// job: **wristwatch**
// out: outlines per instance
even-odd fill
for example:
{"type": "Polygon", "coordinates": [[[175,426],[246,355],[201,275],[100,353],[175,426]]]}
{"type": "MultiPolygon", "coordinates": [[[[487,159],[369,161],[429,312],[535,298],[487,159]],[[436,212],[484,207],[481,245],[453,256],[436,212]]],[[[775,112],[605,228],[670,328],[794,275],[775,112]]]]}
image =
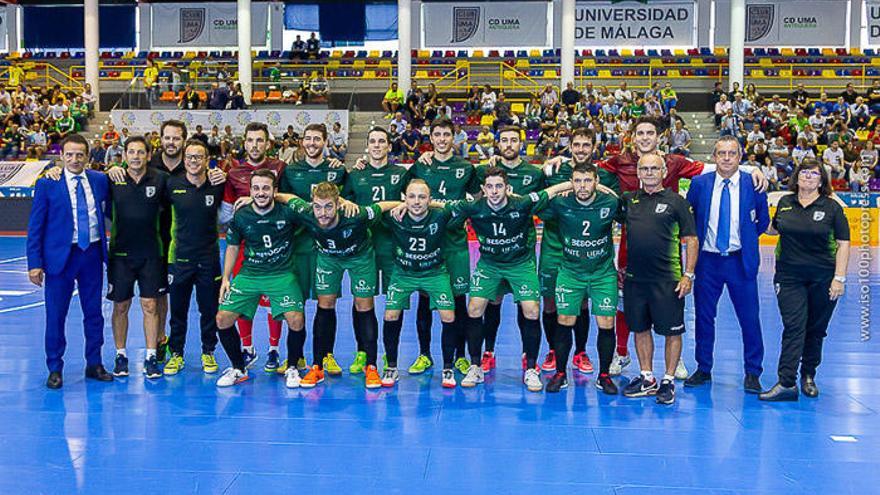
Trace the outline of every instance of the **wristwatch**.
{"type": "Polygon", "coordinates": [[[846,283],[846,279],[847,280],[845,276],[835,276],[834,275],[833,280],[842,283],[846,283]]]}
{"type": "Polygon", "coordinates": [[[684,272],[683,275],[691,279],[691,281],[694,281],[695,279],[695,274],[691,272],[684,272]]]}

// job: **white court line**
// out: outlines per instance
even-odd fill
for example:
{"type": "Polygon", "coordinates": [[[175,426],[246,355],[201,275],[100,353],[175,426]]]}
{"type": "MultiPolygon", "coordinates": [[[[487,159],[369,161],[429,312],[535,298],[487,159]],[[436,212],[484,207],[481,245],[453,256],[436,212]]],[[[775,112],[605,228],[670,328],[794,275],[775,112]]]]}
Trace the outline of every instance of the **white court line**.
{"type": "Polygon", "coordinates": [[[26,260],[28,258],[25,256],[20,256],[22,257],[18,257],[5,259],[0,260],[0,264],[12,263],[14,262],[26,260]]]}
{"type": "MultiPolygon", "coordinates": [[[[0,309],[0,314],[2,314],[30,309],[46,305],[45,304],[45,300],[33,303],[8,308],[0,309]]],[[[73,291],[72,297],[78,296],[78,289],[73,291]]]]}

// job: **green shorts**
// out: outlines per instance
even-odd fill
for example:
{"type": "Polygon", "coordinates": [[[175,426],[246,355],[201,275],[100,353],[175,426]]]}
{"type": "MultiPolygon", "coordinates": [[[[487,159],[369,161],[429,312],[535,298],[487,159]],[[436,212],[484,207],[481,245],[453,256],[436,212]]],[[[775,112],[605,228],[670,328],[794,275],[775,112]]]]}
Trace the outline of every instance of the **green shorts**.
{"type": "Polygon", "coordinates": [[[342,280],[346,269],[349,274],[351,293],[355,298],[370,298],[376,296],[377,274],[374,252],[371,248],[357,255],[341,258],[329,256],[318,253],[317,256],[315,278],[315,290],[317,296],[328,295],[339,295],[341,291],[342,280]]]}
{"type": "Polygon", "coordinates": [[[230,290],[220,304],[219,310],[236,313],[247,319],[252,319],[260,302],[261,296],[265,295],[270,300],[271,312],[275,320],[282,320],[286,312],[304,312],[304,305],[300,287],[295,276],[291,273],[266,274],[257,276],[239,273],[232,281],[230,290]]]}
{"type": "Polygon", "coordinates": [[[478,262],[475,270],[471,277],[470,293],[471,297],[479,297],[494,301],[504,288],[506,281],[512,290],[514,302],[529,301],[540,301],[540,294],[535,261],[534,257],[529,257],[525,261],[515,264],[501,266],[481,258],[478,262]]]}
{"type": "Polygon", "coordinates": [[[293,268],[293,272],[298,282],[301,293],[306,300],[311,299],[315,299],[316,293],[315,288],[316,256],[315,252],[294,254],[293,268]]]}
{"type": "Polygon", "coordinates": [[[540,253],[538,276],[539,280],[541,296],[545,298],[551,298],[555,297],[556,286],[559,269],[563,259],[563,253],[557,250],[546,248],[542,245],[540,253]]]}
{"type": "Polygon", "coordinates": [[[444,310],[454,310],[454,299],[449,276],[445,268],[423,272],[406,272],[395,266],[391,283],[388,287],[385,310],[404,310],[409,309],[410,295],[417,290],[428,294],[431,309],[444,310]]]}
{"type": "Polygon", "coordinates": [[[395,270],[394,263],[394,256],[393,251],[387,253],[376,249],[375,254],[375,259],[376,269],[378,273],[377,281],[381,283],[381,288],[379,292],[387,294],[389,287],[392,282],[392,274],[395,270]]]}
{"type": "Polygon", "coordinates": [[[605,270],[589,274],[561,265],[556,282],[555,296],[557,311],[559,315],[579,316],[584,298],[589,298],[591,302],[591,312],[597,316],[615,316],[618,303],[617,273],[612,264],[605,270]]]}
{"type": "Polygon", "coordinates": [[[446,270],[448,272],[454,296],[467,294],[469,289],[470,269],[470,258],[467,246],[463,249],[444,249],[446,270]]]}

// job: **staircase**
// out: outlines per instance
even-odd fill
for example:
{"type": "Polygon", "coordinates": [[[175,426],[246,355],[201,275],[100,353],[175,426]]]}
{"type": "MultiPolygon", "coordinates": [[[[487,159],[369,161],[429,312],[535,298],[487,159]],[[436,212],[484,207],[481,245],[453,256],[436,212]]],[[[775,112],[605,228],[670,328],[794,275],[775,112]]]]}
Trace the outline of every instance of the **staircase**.
{"type": "Polygon", "coordinates": [[[388,120],[384,119],[384,112],[366,111],[351,112],[351,117],[349,131],[348,152],[346,156],[346,163],[350,166],[354,164],[358,158],[366,155],[368,132],[374,126],[378,126],[384,128],[388,128],[388,120]]]}
{"type": "Polygon", "coordinates": [[[714,121],[714,114],[707,112],[698,112],[694,113],[685,113],[681,114],[685,121],[692,138],[691,151],[691,158],[706,162],[712,162],[711,156],[714,144],[718,137],[718,131],[715,130],[714,121]]]}

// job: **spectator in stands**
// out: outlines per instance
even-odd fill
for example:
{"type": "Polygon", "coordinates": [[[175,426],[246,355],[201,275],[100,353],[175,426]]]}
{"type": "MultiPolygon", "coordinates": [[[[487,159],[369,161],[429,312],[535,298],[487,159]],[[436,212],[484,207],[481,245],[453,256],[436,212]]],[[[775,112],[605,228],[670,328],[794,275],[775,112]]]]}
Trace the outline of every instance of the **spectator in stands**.
{"type": "Polygon", "coordinates": [[[49,104],[49,98],[43,98],[40,103],[40,106],[36,109],[35,114],[43,121],[50,121],[52,117],[52,109],[49,104]]]}
{"type": "Polygon", "coordinates": [[[844,154],[840,146],[839,142],[835,140],[831,142],[829,146],[822,152],[822,162],[831,178],[844,178],[845,168],[843,163],[844,159],[844,154]]]}
{"type": "Polygon", "coordinates": [[[857,96],[854,103],[850,105],[849,109],[850,113],[850,124],[858,131],[866,128],[870,120],[870,110],[864,100],[861,96],[857,96]]]}
{"type": "Polygon", "coordinates": [[[281,136],[281,140],[287,140],[292,148],[297,149],[300,145],[300,136],[294,129],[293,125],[288,125],[285,133],[281,136]]]}
{"type": "Polygon", "coordinates": [[[791,160],[791,153],[788,147],[785,143],[782,137],[776,137],[771,143],[768,149],[768,154],[766,164],[772,166],[776,169],[781,180],[786,179],[790,174],[792,169],[791,160]]]}
{"type": "Polygon", "coordinates": [[[402,152],[402,141],[401,134],[398,129],[397,125],[395,123],[391,123],[389,127],[389,133],[391,137],[391,150],[390,155],[396,159],[400,159],[402,152]]]}
{"type": "Polygon", "coordinates": [[[549,110],[553,110],[555,112],[558,110],[559,98],[555,88],[553,88],[551,84],[547,84],[541,94],[541,100],[540,100],[543,111],[546,112],[549,110]]]}
{"type": "Polygon", "coordinates": [[[847,142],[853,141],[854,135],[847,124],[840,119],[837,119],[828,132],[828,142],[834,141],[838,141],[843,148],[847,142]]]}
{"type": "Polygon", "coordinates": [[[227,125],[224,129],[224,131],[221,137],[221,158],[225,159],[232,155],[236,155],[241,146],[241,138],[233,132],[231,126],[227,125]]]}
{"type": "Polygon", "coordinates": [[[320,42],[315,32],[312,32],[309,38],[306,43],[306,53],[310,59],[315,59],[319,58],[320,42]]]}
{"type": "Polygon", "coordinates": [[[805,113],[803,109],[798,109],[796,113],[789,121],[789,127],[791,127],[793,133],[798,134],[804,131],[807,126],[810,125],[809,119],[807,118],[805,113]]]}
{"type": "Polygon", "coordinates": [[[427,90],[424,94],[424,99],[425,103],[429,104],[435,107],[439,105],[440,96],[435,84],[436,83],[430,82],[427,90]]]}
{"type": "Polygon", "coordinates": [[[465,111],[469,119],[480,115],[482,90],[480,87],[475,86],[470,88],[465,103],[465,111]]]}
{"type": "Polygon", "coordinates": [[[625,81],[621,81],[619,87],[614,93],[614,97],[617,103],[622,105],[626,102],[630,102],[633,98],[632,92],[627,88],[627,84],[625,81]]]}
{"type": "Polygon", "coordinates": [[[872,171],[874,177],[880,177],[880,154],[878,151],[874,142],[868,139],[860,152],[860,159],[862,166],[872,171]]]}
{"type": "Polygon", "coordinates": [[[603,117],[611,116],[616,117],[620,112],[620,106],[617,102],[614,97],[608,97],[602,107],[602,113],[603,117]]]}
{"type": "Polygon", "coordinates": [[[111,145],[106,148],[105,159],[105,169],[108,169],[112,166],[123,162],[124,148],[118,141],[111,145]]]}
{"type": "Polygon", "coordinates": [[[331,157],[335,158],[341,162],[344,162],[347,151],[346,137],[341,129],[341,125],[339,122],[335,122],[332,127],[332,129],[328,134],[328,150],[331,157]]]}
{"type": "Polygon", "coordinates": [[[808,108],[809,104],[810,95],[805,89],[804,83],[799,83],[796,90],[791,94],[790,99],[790,105],[793,110],[802,110],[806,112],[808,108]]]}
{"type": "Polygon", "coordinates": [[[495,105],[497,101],[497,96],[489,84],[486,84],[483,89],[480,99],[480,110],[484,115],[493,113],[495,105]]]}
{"type": "Polygon", "coordinates": [[[483,126],[476,139],[475,149],[478,154],[480,159],[484,160],[494,156],[495,137],[488,126],[483,126]]]}
{"type": "Polygon", "coordinates": [[[403,92],[399,90],[397,82],[392,82],[390,88],[385,94],[382,101],[382,108],[386,113],[385,118],[389,118],[400,109],[404,102],[404,97],[403,92]]]}
{"type": "Polygon", "coordinates": [[[735,115],[741,118],[745,117],[748,111],[752,106],[750,102],[744,98],[742,93],[738,93],[734,96],[734,100],[732,103],[732,109],[735,115]]]}
{"type": "MultiPolygon", "coordinates": [[[[762,172],[768,183],[768,191],[776,191],[780,190],[780,180],[778,174],[777,168],[769,159],[762,163],[758,163],[762,172]]],[[[757,157],[753,153],[749,158],[755,157],[755,161],[757,162],[757,157]]]]}
{"type": "Polygon", "coordinates": [[[828,100],[827,94],[824,91],[820,93],[819,100],[811,103],[811,108],[814,109],[818,107],[821,111],[823,115],[828,116],[832,113],[834,103],[828,100]]]}
{"type": "Polygon", "coordinates": [[[872,81],[872,86],[867,89],[865,97],[867,98],[867,103],[872,113],[880,113],[880,79],[876,79],[872,81]]]}
{"type": "Polygon", "coordinates": [[[844,91],[839,94],[839,97],[842,97],[846,103],[846,104],[851,105],[856,102],[856,98],[860,95],[855,91],[853,83],[847,83],[844,91]]]}
{"type": "MultiPolygon", "coordinates": [[[[405,131],[406,125],[406,121],[404,120],[402,112],[399,111],[394,114],[394,117],[390,124],[393,125],[396,130],[398,135],[402,135],[405,131]]],[[[394,134],[394,131],[391,132],[394,134]]]]}
{"type": "Polygon", "coordinates": [[[619,142],[618,135],[618,127],[616,119],[613,114],[605,114],[605,119],[603,123],[602,131],[605,138],[605,142],[606,144],[619,142]]]}
{"type": "Polygon", "coordinates": [[[858,161],[847,171],[847,180],[850,186],[852,192],[869,192],[869,183],[873,176],[872,170],[858,161]]]}
{"type": "Polygon", "coordinates": [[[88,109],[88,115],[90,119],[94,114],[94,107],[97,100],[97,96],[93,93],[90,83],[85,83],[83,92],[81,95],[88,109]]]}
{"type": "Polygon", "coordinates": [[[557,141],[555,125],[554,127],[547,127],[543,128],[536,144],[536,151],[539,155],[547,158],[551,157],[556,149],[557,141]]]}
{"type": "Polygon", "coordinates": [[[646,97],[647,99],[644,104],[644,114],[656,118],[654,119],[659,119],[663,116],[664,110],[662,105],[658,99],[658,97],[654,95],[649,95],[651,96],[646,97]]]}
{"type": "Polygon", "coordinates": [[[208,147],[208,135],[205,133],[202,125],[196,125],[195,131],[191,137],[193,139],[198,140],[202,142],[208,147]]]}
{"type": "Polygon", "coordinates": [[[555,139],[556,146],[554,155],[570,157],[571,155],[570,151],[571,135],[570,128],[566,125],[562,125],[557,128],[555,139]]]}
{"type": "Polygon", "coordinates": [[[416,126],[420,125],[424,117],[423,113],[423,102],[422,93],[420,88],[416,88],[411,92],[410,92],[406,99],[405,111],[407,116],[407,120],[416,126]]]}
{"type": "Polygon", "coordinates": [[[436,109],[438,118],[444,118],[451,119],[453,114],[453,110],[444,97],[439,97],[437,107],[436,109]]]}
{"type": "Polygon", "coordinates": [[[460,124],[454,124],[453,145],[453,149],[455,153],[465,158],[468,158],[468,148],[469,148],[467,132],[463,130],[460,124]]]}
{"type": "Polygon", "coordinates": [[[782,111],[787,109],[786,105],[782,102],[778,94],[773,94],[770,101],[766,106],[768,114],[774,119],[779,120],[781,115],[782,111]]]}
{"type": "Polygon", "coordinates": [[[850,105],[845,101],[844,97],[840,96],[835,102],[831,104],[831,111],[832,115],[836,115],[840,117],[843,121],[850,125],[851,121],[851,116],[850,105]]]}
{"type": "Polygon", "coordinates": [[[211,84],[211,89],[208,98],[207,108],[213,110],[225,110],[229,100],[229,89],[227,85],[221,85],[216,82],[211,84]]]}
{"type": "Polygon", "coordinates": [[[756,87],[753,83],[749,83],[746,87],[744,98],[749,101],[751,105],[759,107],[763,105],[763,98],[758,91],[756,87]]]}
{"type": "Polygon", "coordinates": [[[291,46],[290,55],[291,60],[295,60],[298,61],[304,59],[306,56],[306,43],[302,40],[301,35],[296,35],[295,39],[291,46]]]}
{"type": "Polygon", "coordinates": [[[107,124],[107,129],[102,135],[101,139],[102,143],[105,148],[115,144],[118,144],[120,137],[119,133],[115,130],[115,126],[112,122],[107,124]]]}
{"type": "Polygon", "coordinates": [[[761,129],[760,124],[756,123],[752,125],[750,132],[746,135],[746,153],[750,152],[758,140],[765,140],[765,135],[761,129]]]}
{"type": "Polygon", "coordinates": [[[540,128],[543,112],[542,107],[536,95],[531,95],[530,100],[525,107],[524,124],[527,129],[535,129],[540,128]]]}
{"type": "Polygon", "coordinates": [[[721,92],[719,101],[714,105],[714,111],[716,127],[720,129],[722,120],[728,113],[728,111],[732,111],[732,103],[727,99],[727,95],[721,92]]]}
{"type": "Polygon", "coordinates": [[[808,122],[817,133],[818,137],[816,142],[822,143],[826,143],[827,136],[826,135],[826,117],[822,113],[821,109],[817,107],[814,109],[814,113],[809,117],[808,122]]]}
{"type": "Polygon", "coordinates": [[[513,124],[513,118],[510,103],[506,101],[506,97],[503,91],[498,94],[498,99],[494,107],[494,112],[493,130],[497,132],[498,128],[501,126],[505,126],[513,124]]]}
{"type": "Polygon", "coordinates": [[[153,59],[147,57],[147,66],[144,70],[143,75],[143,82],[144,88],[148,102],[151,104],[158,100],[158,69],[153,59]]]}
{"type": "Polygon", "coordinates": [[[860,155],[853,142],[849,141],[841,146],[843,150],[843,157],[844,167],[848,173],[856,164],[860,162],[860,155]]]}
{"type": "Polygon", "coordinates": [[[414,128],[412,123],[406,123],[403,134],[401,136],[401,158],[404,160],[412,159],[414,160],[418,158],[419,154],[419,149],[421,142],[420,134],[414,128]]]}
{"type": "Polygon", "coordinates": [[[677,94],[672,87],[670,82],[666,82],[663,88],[660,92],[664,109],[667,113],[673,108],[675,108],[677,104],[677,94]]]}
{"type": "Polygon", "coordinates": [[[325,102],[329,94],[329,84],[326,78],[322,74],[317,74],[309,79],[307,92],[309,101],[316,102],[325,102]]]}
{"type": "Polygon", "coordinates": [[[214,158],[220,157],[222,136],[220,134],[218,125],[213,125],[211,131],[207,139],[207,143],[209,155],[214,158]]]}
{"type": "Polygon", "coordinates": [[[742,142],[743,136],[742,137],[743,131],[742,124],[739,117],[734,112],[731,107],[722,118],[720,132],[720,136],[730,135],[735,137],[742,142]]]}
{"type": "Polygon", "coordinates": [[[47,150],[48,144],[48,138],[41,124],[34,123],[29,134],[27,136],[28,153],[28,158],[39,160],[47,150]]]}
{"type": "Polygon", "coordinates": [[[281,147],[278,153],[278,159],[288,165],[293,164],[295,157],[295,149],[289,139],[283,139],[281,147]]]}
{"type": "Polygon", "coordinates": [[[76,124],[77,131],[83,131],[87,129],[88,119],[88,108],[81,95],[77,95],[71,103],[70,106],[70,113],[76,124]]]}
{"type": "Polygon", "coordinates": [[[190,84],[186,84],[184,90],[180,96],[178,102],[178,108],[180,109],[195,110],[199,108],[200,100],[198,93],[190,84]]]}
{"type": "Polygon", "coordinates": [[[797,145],[792,149],[791,156],[795,167],[800,166],[804,159],[809,158],[815,159],[816,157],[815,152],[812,146],[810,146],[806,138],[799,135],[797,139],[797,145]]]}
{"type": "Polygon", "coordinates": [[[240,83],[235,83],[233,89],[230,93],[230,102],[228,105],[228,109],[237,110],[243,110],[246,106],[245,101],[240,83]]]}
{"type": "Polygon", "coordinates": [[[581,95],[574,87],[573,82],[566,82],[566,89],[562,91],[561,98],[562,103],[567,109],[570,114],[572,114],[576,112],[575,106],[579,103],[581,99],[581,95]]]}
{"type": "Polygon", "coordinates": [[[8,73],[8,83],[9,87],[20,87],[25,78],[25,73],[23,69],[18,65],[13,63],[9,66],[8,73]]]}
{"type": "Polygon", "coordinates": [[[690,148],[692,140],[689,132],[684,127],[682,121],[677,121],[669,136],[670,153],[680,154],[686,156],[690,155],[690,148]]]}
{"type": "MultiPolygon", "coordinates": [[[[713,89],[709,96],[709,107],[710,111],[715,111],[716,105],[721,100],[721,96],[726,96],[726,94],[722,88],[722,83],[716,81],[714,84],[713,89]]],[[[716,125],[716,129],[720,122],[720,121],[716,125]]]]}

